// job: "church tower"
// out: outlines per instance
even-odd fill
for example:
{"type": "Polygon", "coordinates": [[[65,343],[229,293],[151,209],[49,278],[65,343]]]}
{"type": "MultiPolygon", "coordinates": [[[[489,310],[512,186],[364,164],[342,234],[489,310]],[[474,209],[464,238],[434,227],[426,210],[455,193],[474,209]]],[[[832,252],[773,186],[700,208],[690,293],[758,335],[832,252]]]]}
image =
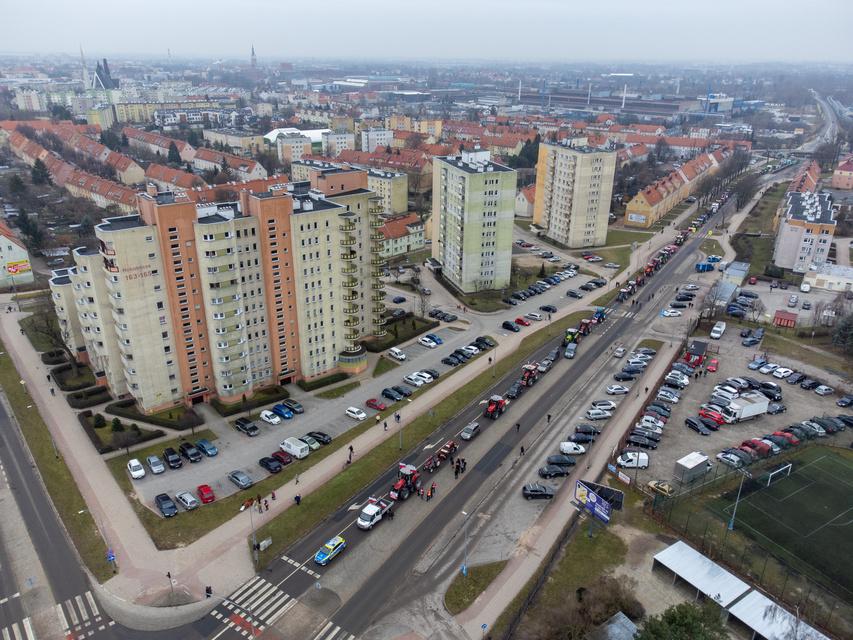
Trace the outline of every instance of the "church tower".
{"type": "Polygon", "coordinates": [[[253,68],[257,68],[257,60],[253,44],[252,46],[251,59],[251,67],[253,68]]]}

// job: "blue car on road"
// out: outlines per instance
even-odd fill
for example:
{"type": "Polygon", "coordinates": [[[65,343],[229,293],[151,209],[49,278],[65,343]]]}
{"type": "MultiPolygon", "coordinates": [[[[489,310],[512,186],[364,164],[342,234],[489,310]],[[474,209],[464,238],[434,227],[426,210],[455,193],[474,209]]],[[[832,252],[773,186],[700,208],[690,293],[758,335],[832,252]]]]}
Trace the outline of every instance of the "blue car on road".
{"type": "Polygon", "coordinates": [[[393,302],[396,304],[406,302],[406,298],[402,296],[397,296],[393,298],[393,302]]]}

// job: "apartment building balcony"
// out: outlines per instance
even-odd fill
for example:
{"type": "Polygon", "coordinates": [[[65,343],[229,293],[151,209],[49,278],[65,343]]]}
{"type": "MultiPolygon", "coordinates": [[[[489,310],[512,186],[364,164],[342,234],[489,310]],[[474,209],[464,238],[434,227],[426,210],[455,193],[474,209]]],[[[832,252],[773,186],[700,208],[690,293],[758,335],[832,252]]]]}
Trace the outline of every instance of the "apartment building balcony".
{"type": "Polygon", "coordinates": [[[342,222],[339,226],[339,230],[342,232],[350,232],[356,230],[356,224],[349,222],[342,222]]]}
{"type": "Polygon", "coordinates": [[[371,245],[370,250],[371,253],[376,254],[380,253],[383,251],[383,247],[381,243],[376,243],[371,245]]]}
{"type": "MultiPolygon", "coordinates": [[[[364,349],[362,346],[356,343],[345,345],[344,351],[347,353],[356,353],[364,349]]],[[[353,338],[353,340],[359,337],[356,333],[356,338],[353,338]]]]}
{"type": "Polygon", "coordinates": [[[342,296],[342,299],[346,301],[353,301],[358,300],[359,296],[360,295],[356,292],[350,292],[352,293],[347,293],[342,296]]]}
{"type": "Polygon", "coordinates": [[[382,271],[377,270],[371,272],[370,275],[373,278],[380,278],[384,275],[382,271]]]}
{"type": "Polygon", "coordinates": [[[358,286],[359,282],[357,279],[349,279],[341,282],[342,287],[353,288],[357,286],[358,286]]]}
{"type": "Polygon", "coordinates": [[[381,282],[375,282],[371,283],[371,288],[373,289],[380,290],[385,288],[385,283],[380,281],[381,282]]]}
{"type": "Polygon", "coordinates": [[[384,291],[376,291],[371,297],[371,301],[376,302],[380,302],[386,299],[387,295],[384,291]]]}
{"type": "Polygon", "coordinates": [[[387,265],[387,259],[383,257],[379,257],[377,258],[373,258],[370,262],[371,266],[379,266],[381,267],[387,265]]]}
{"type": "Polygon", "coordinates": [[[381,233],[371,233],[368,238],[372,241],[383,241],[385,236],[381,233]]]}
{"type": "Polygon", "coordinates": [[[383,337],[387,335],[387,331],[385,329],[379,328],[381,329],[374,329],[373,336],[376,337],[383,337]]]}
{"type": "Polygon", "coordinates": [[[376,326],[380,326],[384,325],[388,322],[387,321],[384,317],[380,316],[375,316],[373,319],[373,324],[376,326]]]}
{"type": "MultiPolygon", "coordinates": [[[[377,228],[381,227],[385,224],[384,220],[377,218],[370,218],[369,222],[369,226],[372,228],[377,228]]],[[[371,210],[370,213],[374,213],[371,210]]]]}
{"type": "Polygon", "coordinates": [[[356,315],[360,313],[360,308],[356,305],[345,305],[343,308],[343,312],[348,315],[356,315]]]}
{"type": "Polygon", "coordinates": [[[346,275],[358,272],[358,267],[348,262],[341,267],[341,273],[346,275]]]}
{"type": "Polygon", "coordinates": [[[352,252],[342,253],[341,255],[341,259],[344,260],[354,260],[356,259],[358,255],[355,251],[350,251],[352,252]]]}
{"type": "Polygon", "coordinates": [[[377,304],[372,307],[372,312],[374,313],[381,314],[385,312],[387,307],[383,304],[377,304]]]}
{"type": "MultiPolygon", "coordinates": [[[[344,338],[347,340],[353,341],[358,339],[360,337],[360,333],[357,331],[349,330],[351,331],[347,331],[344,335],[344,338]]],[[[352,350],[350,349],[348,348],[348,350],[352,350]]]]}
{"type": "Polygon", "coordinates": [[[356,244],[356,237],[348,234],[339,241],[342,246],[351,246],[356,244]]]}
{"type": "Polygon", "coordinates": [[[344,326],[354,328],[352,327],[357,327],[361,324],[361,320],[357,317],[351,317],[353,318],[349,318],[344,321],[344,326]]]}

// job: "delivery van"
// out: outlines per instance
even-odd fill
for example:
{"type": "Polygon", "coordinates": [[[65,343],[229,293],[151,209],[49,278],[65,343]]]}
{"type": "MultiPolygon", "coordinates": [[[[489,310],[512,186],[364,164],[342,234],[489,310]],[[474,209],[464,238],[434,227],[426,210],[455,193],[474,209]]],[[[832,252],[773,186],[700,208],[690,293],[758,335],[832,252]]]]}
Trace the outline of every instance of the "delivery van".
{"type": "Polygon", "coordinates": [[[710,334],[710,338],[715,339],[720,339],[724,333],[726,329],[726,323],[721,321],[716,323],[710,334]]]}
{"type": "Polygon", "coordinates": [[[280,445],[280,449],[297,459],[301,459],[307,457],[310,451],[309,445],[295,438],[291,437],[284,440],[280,445]]]}

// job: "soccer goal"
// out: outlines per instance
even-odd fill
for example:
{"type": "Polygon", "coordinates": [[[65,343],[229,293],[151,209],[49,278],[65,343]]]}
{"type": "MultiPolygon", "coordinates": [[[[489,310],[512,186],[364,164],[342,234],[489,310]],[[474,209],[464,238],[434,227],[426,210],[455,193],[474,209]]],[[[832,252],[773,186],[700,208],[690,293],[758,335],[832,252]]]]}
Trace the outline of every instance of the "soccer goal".
{"type": "MultiPolygon", "coordinates": [[[[767,481],[765,486],[769,486],[773,481],[781,478],[788,477],[793,469],[793,463],[788,462],[783,464],[777,469],[766,472],[767,481]]],[[[765,478],[762,475],[762,480],[765,478]]]]}

